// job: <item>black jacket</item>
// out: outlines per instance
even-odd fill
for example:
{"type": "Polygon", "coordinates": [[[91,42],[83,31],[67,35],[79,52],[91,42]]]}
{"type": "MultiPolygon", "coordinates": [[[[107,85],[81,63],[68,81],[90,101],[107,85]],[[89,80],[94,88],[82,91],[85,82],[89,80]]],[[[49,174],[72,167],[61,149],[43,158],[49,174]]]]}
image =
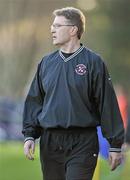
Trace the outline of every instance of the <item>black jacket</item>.
{"type": "Polygon", "coordinates": [[[37,138],[41,135],[41,131],[46,128],[53,128],[60,127],[64,128],[77,127],[96,127],[100,125],[104,136],[108,140],[112,147],[120,147],[123,142],[124,138],[124,130],[122,120],[114,91],[111,80],[106,67],[100,56],[88,49],[83,46],[81,46],[76,52],[67,58],[63,56],[62,52],[56,51],[44,57],[40,63],[39,63],[37,71],[32,83],[28,94],[26,100],[24,109],[23,124],[23,133],[26,137],[30,136],[36,138],[37,138]]]}

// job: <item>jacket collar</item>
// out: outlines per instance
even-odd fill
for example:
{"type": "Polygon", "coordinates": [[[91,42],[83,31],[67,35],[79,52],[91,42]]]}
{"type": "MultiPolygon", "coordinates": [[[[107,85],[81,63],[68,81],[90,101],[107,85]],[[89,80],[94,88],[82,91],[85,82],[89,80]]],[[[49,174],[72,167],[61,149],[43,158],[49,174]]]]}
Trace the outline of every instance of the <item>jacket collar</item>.
{"type": "Polygon", "coordinates": [[[59,50],[59,53],[61,57],[64,61],[65,62],[69,61],[70,60],[76,56],[84,49],[84,45],[81,44],[80,48],[76,50],[73,54],[66,58],[66,56],[65,58],[61,50],[59,50]]]}

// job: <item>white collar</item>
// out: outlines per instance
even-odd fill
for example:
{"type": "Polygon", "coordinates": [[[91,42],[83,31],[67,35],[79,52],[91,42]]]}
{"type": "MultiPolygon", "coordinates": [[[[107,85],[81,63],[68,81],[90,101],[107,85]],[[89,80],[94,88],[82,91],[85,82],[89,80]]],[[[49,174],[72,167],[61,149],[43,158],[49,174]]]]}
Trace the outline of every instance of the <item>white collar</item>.
{"type": "Polygon", "coordinates": [[[61,50],[59,50],[59,53],[61,57],[64,61],[65,62],[69,61],[70,60],[74,57],[78,55],[84,48],[84,45],[81,44],[80,48],[76,50],[73,54],[66,58],[67,57],[63,57],[65,56],[63,55],[61,50]]]}

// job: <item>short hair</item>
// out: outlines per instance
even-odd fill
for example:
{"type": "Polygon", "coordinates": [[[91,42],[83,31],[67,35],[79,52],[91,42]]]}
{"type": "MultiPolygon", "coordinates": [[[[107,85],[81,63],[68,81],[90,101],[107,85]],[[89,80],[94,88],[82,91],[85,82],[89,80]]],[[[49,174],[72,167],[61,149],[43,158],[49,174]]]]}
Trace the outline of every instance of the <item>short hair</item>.
{"type": "Polygon", "coordinates": [[[76,8],[72,7],[65,7],[67,8],[56,9],[53,13],[54,16],[63,16],[73,24],[76,26],[77,26],[78,30],[77,33],[77,37],[80,39],[82,35],[85,30],[85,17],[82,11],[76,8]]]}

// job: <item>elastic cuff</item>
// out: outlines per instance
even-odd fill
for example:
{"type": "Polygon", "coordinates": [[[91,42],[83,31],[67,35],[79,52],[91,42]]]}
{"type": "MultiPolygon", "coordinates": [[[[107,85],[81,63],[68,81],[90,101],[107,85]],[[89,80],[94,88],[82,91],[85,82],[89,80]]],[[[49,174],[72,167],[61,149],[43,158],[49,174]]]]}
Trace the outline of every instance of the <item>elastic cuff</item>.
{"type": "Polygon", "coordinates": [[[29,140],[35,141],[34,140],[34,138],[32,137],[27,137],[26,139],[25,137],[24,143],[29,140]]]}
{"type": "Polygon", "coordinates": [[[120,153],[121,152],[121,148],[109,148],[109,152],[119,152],[120,153]]]}

